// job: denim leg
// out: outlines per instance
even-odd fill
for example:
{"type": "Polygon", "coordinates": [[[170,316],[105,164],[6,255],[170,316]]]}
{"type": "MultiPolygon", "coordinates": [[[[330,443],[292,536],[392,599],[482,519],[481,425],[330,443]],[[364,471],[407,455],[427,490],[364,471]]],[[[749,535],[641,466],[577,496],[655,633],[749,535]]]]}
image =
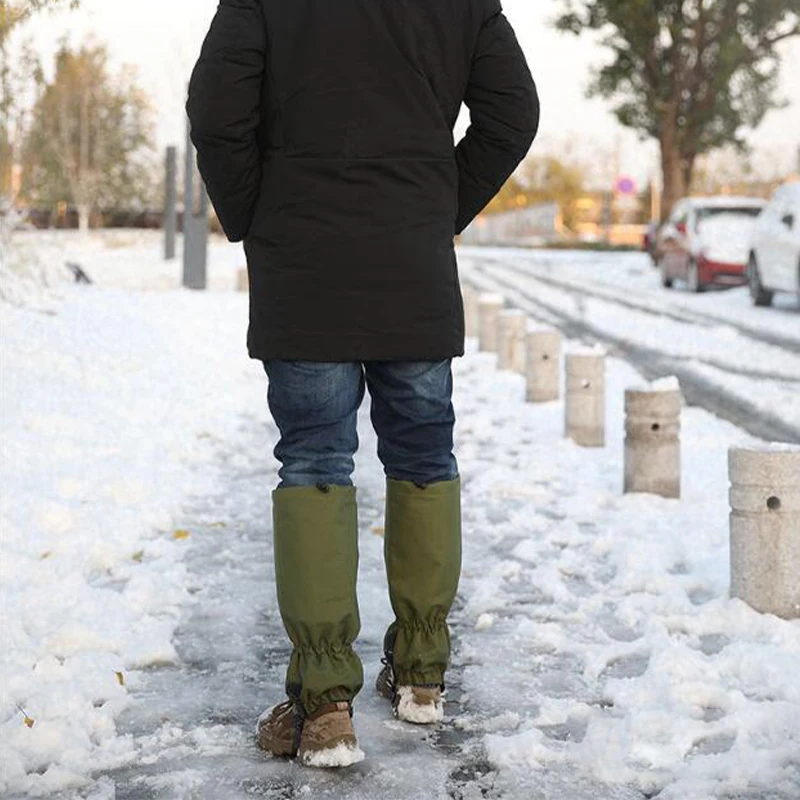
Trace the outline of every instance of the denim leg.
{"type": "Polygon", "coordinates": [[[263,363],[269,379],[268,404],[281,435],[274,452],[281,465],[279,488],[320,485],[352,486],[353,457],[358,447],[357,413],[364,396],[365,384],[362,364],[356,362],[334,363],[272,360],[263,363]]]}
{"type": "Polygon", "coordinates": [[[458,466],[453,451],[453,434],[455,415],[452,403],[453,380],[450,359],[439,362],[366,362],[365,367],[366,379],[372,401],[371,418],[378,437],[378,454],[389,478],[424,485],[455,479],[458,475],[458,466]]]}

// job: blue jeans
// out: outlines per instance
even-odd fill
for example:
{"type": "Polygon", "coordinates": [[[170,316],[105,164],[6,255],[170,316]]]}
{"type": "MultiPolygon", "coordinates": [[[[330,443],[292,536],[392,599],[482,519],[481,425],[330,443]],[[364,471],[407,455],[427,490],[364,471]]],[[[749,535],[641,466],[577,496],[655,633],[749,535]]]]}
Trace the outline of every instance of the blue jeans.
{"type": "Polygon", "coordinates": [[[421,486],[456,479],[459,467],[453,453],[453,432],[455,416],[452,404],[452,373],[450,360],[438,362],[352,362],[337,363],[274,360],[263,362],[269,379],[268,403],[281,435],[274,454],[281,463],[279,488],[320,485],[352,486],[354,455],[358,448],[357,413],[368,387],[372,401],[371,418],[378,437],[378,455],[389,478],[413,482],[421,486]]]}

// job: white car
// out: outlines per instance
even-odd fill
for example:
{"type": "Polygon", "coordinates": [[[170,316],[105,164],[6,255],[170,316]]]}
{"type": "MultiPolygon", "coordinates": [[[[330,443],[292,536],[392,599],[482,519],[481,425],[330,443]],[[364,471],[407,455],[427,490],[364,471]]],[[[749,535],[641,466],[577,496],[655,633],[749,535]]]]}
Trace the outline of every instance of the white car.
{"type": "Polygon", "coordinates": [[[747,272],[751,296],[755,305],[764,306],[770,305],[776,292],[787,292],[800,294],[800,181],[783,185],[777,190],[761,214],[754,229],[747,272]]]}

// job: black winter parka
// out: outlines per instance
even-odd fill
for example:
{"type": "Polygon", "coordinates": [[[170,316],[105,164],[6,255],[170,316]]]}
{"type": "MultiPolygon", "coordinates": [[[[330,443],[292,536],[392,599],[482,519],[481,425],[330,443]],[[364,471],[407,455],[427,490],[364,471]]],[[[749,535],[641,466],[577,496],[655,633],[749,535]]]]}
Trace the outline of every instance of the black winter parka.
{"type": "Polygon", "coordinates": [[[228,239],[244,241],[250,280],[249,354],[254,358],[321,361],[438,360],[464,354],[464,318],[453,240],[491,200],[528,151],[539,125],[539,99],[525,59],[498,0],[222,0],[191,79],[187,108],[200,171],[228,239]],[[456,147],[452,134],[463,101],[471,112],[471,127],[456,147]]]}

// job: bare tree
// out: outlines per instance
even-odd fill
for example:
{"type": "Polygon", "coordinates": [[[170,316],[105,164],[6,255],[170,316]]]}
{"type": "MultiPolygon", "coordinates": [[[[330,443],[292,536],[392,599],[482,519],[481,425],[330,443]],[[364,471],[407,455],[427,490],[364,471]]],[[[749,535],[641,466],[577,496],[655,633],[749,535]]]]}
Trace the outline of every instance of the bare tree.
{"type": "Polygon", "coordinates": [[[60,202],[71,201],[78,209],[80,230],[88,230],[92,210],[143,204],[152,188],[149,158],[152,138],[151,112],[148,100],[137,86],[131,71],[114,78],[109,72],[107,51],[103,46],[88,45],[74,51],[63,43],[56,59],[56,71],[52,82],[44,84],[34,107],[30,126],[23,147],[23,193],[27,200],[41,207],[54,207],[60,202]]]}

